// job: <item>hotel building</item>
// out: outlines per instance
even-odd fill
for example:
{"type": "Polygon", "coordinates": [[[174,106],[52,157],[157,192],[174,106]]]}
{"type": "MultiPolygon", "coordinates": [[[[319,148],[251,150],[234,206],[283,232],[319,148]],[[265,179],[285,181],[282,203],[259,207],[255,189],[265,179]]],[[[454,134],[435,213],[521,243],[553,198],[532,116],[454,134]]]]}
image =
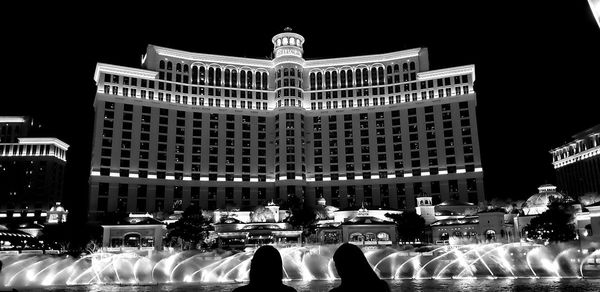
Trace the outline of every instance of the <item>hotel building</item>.
{"type": "Polygon", "coordinates": [[[572,141],[550,151],[557,178],[557,185],[560,190],[570,196],[576,198],[587,193],[600,193],[600,124],[572,136],[572,141]]]}
{"type": "Polygon", "coordinates": [[[56,138],[44,138],[32,137],[35,133],[36,125],[31,118],[27,117],[0,117],[0,223],[9,222],[30,221],[47,222],[48,210],[58,202],[62,201],[64,171],[66,163],[66,155],[69,145],[56,138]]]}
{"type": "Polygon", "coordinates": [[[475,74],[473,65],[430,70],[427,48],[419,48],[383,54],[312,60],[303,59],[304,37],[288,29],[272,38],[274,58],[269,60],[202,54],[149,45],[142,59],[141,69],[98,63],[94,77],[97,85],[91,169],[89,207],[91,216],[113,211],[121,212],[167,210],[180,200],[184,207],[193,202],[208,210],[227,206],[248,207],[274,200],[282,201],[293,194],[314,204],[321,196],[337,207],[379,206],[397,209],[414,208],[416,195],[428,193],[436,203],[453,198],[476,203],[484,199],[482,170],[476,120],[475,74]]]}

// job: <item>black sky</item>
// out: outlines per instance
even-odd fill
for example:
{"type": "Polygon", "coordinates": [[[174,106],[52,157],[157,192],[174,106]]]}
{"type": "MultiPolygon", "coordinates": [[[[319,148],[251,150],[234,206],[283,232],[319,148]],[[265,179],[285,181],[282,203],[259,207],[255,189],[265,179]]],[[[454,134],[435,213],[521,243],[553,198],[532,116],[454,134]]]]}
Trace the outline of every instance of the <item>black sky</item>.
{"type": "Polygon", "coordinates": [[[231,2],[221,7],[165,2],[159,5],[143,3],[138,6],[100,2],[88,7],[61,7],[57,4],[7,9],[1,19],[3,61],[3,92],[0,115],[30,115],[42,122],[48,136],[54,136],[70,144],[65,186],[71,210],[84,203],[88,190],[91,136],[93,126],[94,70],[97,62],[137,67],[148,43],[195,52],[267,59],[272,49],[271,37],[289,26],[306,38],[304,58],[313,59],[384,53],[418,47],[428,47],[431,69],[472,64],[476,66],[476,88],[478,104],[478,121],[486,196],[522,199],[534,193],[540,184],[555,182],[549,150],[569,140],[571,135],[599,123],[598,105],[600,77],[600,31],[585,0],[569,0],[560,5],[538,1],[422,1],[394,6],[385,3],[349,1],[325,5],[323,1],[314,3],[297,1],[269,6],[273,12],[252,3],[241,7],[231,2]]]}

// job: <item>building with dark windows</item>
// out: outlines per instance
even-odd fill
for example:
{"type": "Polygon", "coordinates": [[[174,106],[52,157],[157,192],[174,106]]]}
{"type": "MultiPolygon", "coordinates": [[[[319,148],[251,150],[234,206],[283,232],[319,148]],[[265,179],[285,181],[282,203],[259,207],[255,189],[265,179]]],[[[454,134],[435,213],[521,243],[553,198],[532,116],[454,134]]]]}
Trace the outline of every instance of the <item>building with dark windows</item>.
{"type": "Polygon", "coordinates": [[[600,194],[600,124],[572,136],[572,141],[550,151],[557,178],[557,186],[561,191],[574,198],[590,193],[595,193],[600,194]]]}
{"type": "Polygon", "coordinates": [[[62,201],[64,171],[66,163],[66,155],[69,145],[55,138],[43,138],[33,137],[37,126],[30,117],[0,117],[0,224],[6,223],[35,222],[43,223],[47,221],[48,210],[58,202],[62,201]]]}
{"type": "Polygon", "coordinates": [[[313,206],[321,196],[337,207],[379,206],[395,209],[414,208],[416,196],[425,192],[433,198],[434,204],[451,199],[458,199],[476,204],[484,199],[483,176],[477,132],[476,113],[475,74],[473,65],[430,70],[427,48],[419,48],[383,54],[312,60],[303,59],[304,37],[287,30],[273,37],[274,59],[268,60],[202,54],[149,45],[142,59],[141,69],[98,63],[94,78],[97,84],[91,172],[89,209],[92,216],[115,211],[123,212],[169,210],[175,202],[182,201],[184,208],[192,202],[206,209],[222,208],[228,205],[243,207],[285,201],[288,196],[301,196],[313,206]]]}

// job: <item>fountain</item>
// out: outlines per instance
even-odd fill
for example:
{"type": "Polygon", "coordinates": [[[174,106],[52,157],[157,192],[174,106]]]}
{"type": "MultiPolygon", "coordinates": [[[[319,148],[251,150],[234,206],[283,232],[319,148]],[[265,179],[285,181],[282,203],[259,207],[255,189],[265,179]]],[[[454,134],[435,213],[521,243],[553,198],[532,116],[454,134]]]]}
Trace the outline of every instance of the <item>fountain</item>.
{"type": "MultiPolygon", "coordinates": [[[[187,251],[179,252],[156,252],[146,256],[132,252],[122,253],[96,253],[78,258],[67,256],[22,254],[16,255],[0,255],[4,266],[0,274],[0,287],[30,287],[54,285],[81,285],[98,284],[143,285],[163,283],[202,283],[247,281],[253,250],[243,252],[205,253],[187,251]]],[[[432,246],[402,250],[392,248],[365,249],[365,255],[375,271],[383,279],[429,279],[514,278],[578,278],[599,277],[600,249],[586,254],[572,246],[542,245],[527,243],[490,243],[458,245],[432,246]]],[[[338,278],[332,258],[338,245],[324,246],[302,246],[279,248],[283,261],[284,276],[286,280],[334,280],[338,278]]]]}

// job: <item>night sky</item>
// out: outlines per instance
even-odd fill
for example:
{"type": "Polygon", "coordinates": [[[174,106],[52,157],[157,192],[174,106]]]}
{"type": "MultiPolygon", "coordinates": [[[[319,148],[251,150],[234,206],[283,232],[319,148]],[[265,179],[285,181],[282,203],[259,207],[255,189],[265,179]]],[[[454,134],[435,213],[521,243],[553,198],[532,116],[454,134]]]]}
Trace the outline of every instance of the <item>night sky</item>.
{"type": "Polygon", "coordinates": [[[222,7],[168,3],[135,7],[98,1],[95,6],[67,7],[53,2],[51,6],[17,7],[5,10],[2,18],[3,88],[0,115],[30,115],[42,123],[45,135],[57,137],[70,145],[66,178],[65,203],[72,212],[82,212],[88,191],[95,87],[93,76],[96,63],[100,62],[139,68],[141,56],[150,44],[194,52],[267,59],[272,51],[271,37],[289,26],[306,38],[304,59],[314,59],[385,53],[419,47],[429,48],[430,69],[475,64],[479,135],[484,172],[485,192],[488,197],[523,199],[536,192],[538,185],[555,182],[549,150],[569,141],[571,135],[600,123],[598,107],[600,76],[600,31],[585,0],[570,0],[561,6],[543,1],[459,1],[451,5],[443,1],[419,1],[420,5],[404,4],[393,7],[373,2],[344,1],[334,5],[296,1],[269,7],[277,10],[258,12],[267,8],[256,5],[241,6],[232,4],[222,7]],[[535,2],[525,6],[521,2],[535,2]],[[299,10],[292,4],[302,5],[299,10]]]}

